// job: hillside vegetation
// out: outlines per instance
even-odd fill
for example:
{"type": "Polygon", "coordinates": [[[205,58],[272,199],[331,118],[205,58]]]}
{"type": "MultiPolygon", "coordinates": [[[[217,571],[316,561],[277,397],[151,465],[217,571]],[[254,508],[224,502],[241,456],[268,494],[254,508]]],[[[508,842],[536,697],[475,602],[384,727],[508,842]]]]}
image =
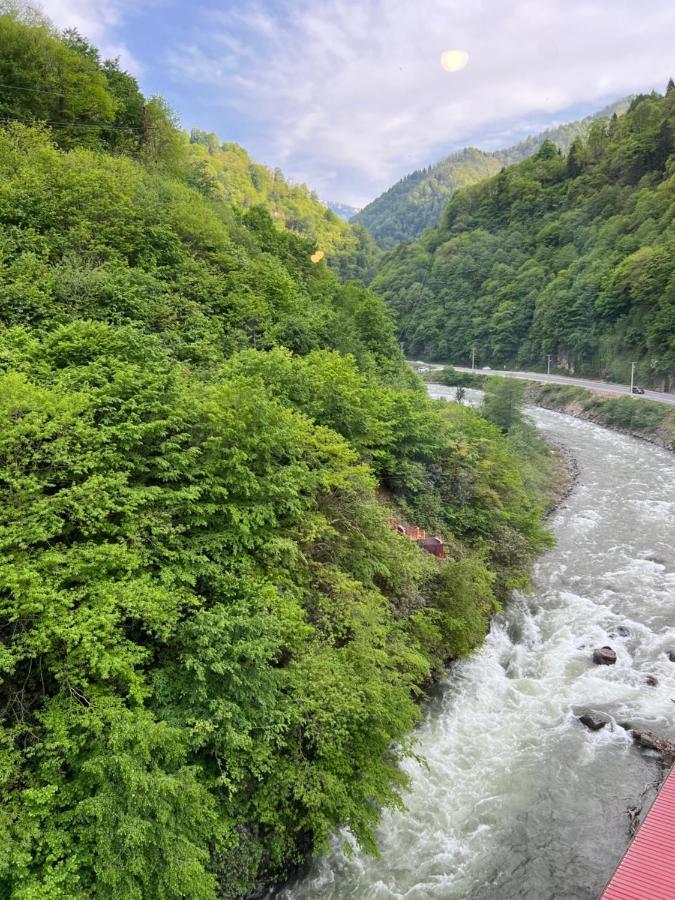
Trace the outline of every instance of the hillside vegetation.
{"type": "Polygon", "coordinates": [[[549,141],[531,159],[505,169],[496,176],[453,196],[438,228],[426,232],[419,242],[399,247],[385,261],[374,286],[398,315],[399,332],[409,355],[468,363],[474,347],[478,364],[541,369],[550,353],[554,367],[626,382],[630,376],[630,361],[637,361],[638,380],[667,389],[675,371],[675,233],[673,226],[675,191],[675,89],[671,83],[665,96],[654,94],[635,98],[625,116],[593,124],[585,140],[574,141],[566,157],[549,141]]]}
{"type": "Polygon", "coordinates": [[[675,450],[675,409],[664,404],[643,400],[638,401],[628,396],[618,397],[568,385],[527,382],[526,395],[528,402],[547,408],[561,411],[644,439],[670,450],[675,450]]]}
{"type": "Polygon", "coordinates": [[[357,279],[369,282],[376,272],[382,252],[361,224],[349,225],[346,219],[320,201],[318,195],[304,185],[290,184],[279,169],[271,170],[265,166],[254,162],[243,148],[234,143],[222,143],[216,134],[193,128],[190,137],[190,159],[205,187],[214,195],[239,208],[245,209],[263,203],[275,221],[286,228],[315,242],[318,249],[324,252],[328,263],[342,280],[357,279]]]}
{"type": "Polygon", "coordinates": [[[433,404],[404,362],[383,301],[355,281],[343,285],[315,254],[318,242],[279,222],[273,196],[246,195],[248,162],[236,149],[187,142],[160,100],[144,100],[133,79],[72,33],[62,36],[32,14],[9,11],[0,17],[0,60],[7,122],[0,130],[0,768],[0,896],[18,900],[167,900],[237,898],[287,872],[289,866],[326,848],[330,833],[345,826],[370,850],[381,808],[398,804],[406,779],[397,762],[410,750],[410,732],[419,714],[415,699],[448,659],[467,653],[482,640],[491,614],[514,586],[525,586],[530,559],[549,539],[541,524],[541,497],[532,473],[545,471],[549,454],[536,443],[526,448],[476,412],[456,404],[433,404]],[[446,561],[425,554],[391,526],[403,519],[446,537],[446,561]],[[63,95],[64,102],[49,107],[36,87],[63,95]]]}
{"type": "Polygon", "coordinates": [[[399,181],[353,217],[352,221],[361,225],[383,246],[391,249],[399,243],[414,241],[427,229],[438,225],[447,202],[456,191],[497,173],[505,166],[519,162],[535,154],[545,141],[550,141],[563,150],[568,150],[573,141],[585,135],[595,120],[625,112],[630,101],[622,100],[585,119],[545,130],[503,150],[487,152],[474,148],[467,148],[448,156],[424,169],[415,171],[399,181]]]}
{"type": "Polygon", "coordinates": [[[167,104],[159,97],[144,99],[134,78],[120,68],[118,61],[101,60],[98,50],[72,30],[60,35],[36,13],[26,9],[13,15],[13,3],[0,3],[0,121],[41,122],[49,124],[56,144],[64,150],[74,146],[101,149],[157,163],[161,159],[162,168],[202,191],[240,208],[264,203],[277,223],[315,242],[343,280],[357,277],[367,281],[373,276],[379,251],[361,225],[353,227],[329,209],[306,186],[290,184],[281,171],[254,162],[243,148],[232,142],[221,143],[217,135],[194,128],[189,136],[180,130],[167,104]]]}

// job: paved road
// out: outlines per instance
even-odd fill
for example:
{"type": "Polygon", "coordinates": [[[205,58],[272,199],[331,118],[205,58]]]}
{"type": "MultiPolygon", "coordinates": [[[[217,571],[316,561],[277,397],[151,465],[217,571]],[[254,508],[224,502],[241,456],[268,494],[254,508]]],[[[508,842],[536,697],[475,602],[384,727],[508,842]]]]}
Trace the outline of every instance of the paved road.
{"type": "MultiPolygon", "coordinates": [[[[630,389],[629,385],[623,385],[594,380],[585,379],[556,375],[548,375],[540,373],[502,370],[491,370],[477,369],[474,373],[485,375],[495,375],[520,378],[539,382],[578,386],[600,392],[622,395],[630,395],[630,389]]],[[[675,394],[646,390],[644,395],[632,395],[637,399],[647,399],[675,406],[675,394]]],[[[431,369],[438,370],[443,369],[443,365],[434,364],[423,362],[417,362],[416,365],[425,365],[431,369]]],[[[456,366],[457,371],[466,372],[472,372],[471,368],[456,366]]]]}

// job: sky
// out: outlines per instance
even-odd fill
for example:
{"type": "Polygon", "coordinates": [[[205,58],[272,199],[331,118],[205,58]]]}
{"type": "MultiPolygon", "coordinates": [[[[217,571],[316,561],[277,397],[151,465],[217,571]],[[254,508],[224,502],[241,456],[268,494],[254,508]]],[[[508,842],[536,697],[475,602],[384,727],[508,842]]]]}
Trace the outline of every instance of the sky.
{"type": "Polygon", "coordinates": [[[193,125],[243,145],[256,160],[281,169],[293,180],[306,183],[324,199],[362,206],[404,175],[467,145],[490,149],[508,146],[543,128],[580,118],[627,94],[665,88],[668,78],[675,73],[675,3],[670,0],[397,0],[137,0],[41,0],[40,6],[58,27],[73,27],[138,77],[143,93],[164,95],[188,131],[193,125]]]}

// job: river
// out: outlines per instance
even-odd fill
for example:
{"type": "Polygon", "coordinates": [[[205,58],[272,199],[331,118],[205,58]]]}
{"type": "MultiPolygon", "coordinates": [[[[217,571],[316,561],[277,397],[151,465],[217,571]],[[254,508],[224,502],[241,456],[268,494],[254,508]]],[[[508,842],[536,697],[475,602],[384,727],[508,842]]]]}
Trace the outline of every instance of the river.
{"type": "MultiPolygon", "coordinates": [[[[338,836],[332,853],[317,861],[277,895],[282,900],[459,900],[596,900],[628,843],[628,806],[638,804],[645,788],[658,779],[659,763],[640,753],[618,723],[629,721],[675,739],[675,667],[666,654],[675,647],[675,458],[668,452],[586,422],[545,410],[528,410],[538,427],[569,447],[579,466],[579,483],[551,521],[558,543],[535,564],[532,594],[516,594],[504,614],[495,619],[482,650],[454,667],[429,701],[417,732],[418,750],[427,762],[405,762],[413,781],[404,812],[386,812],[378,832],[381,858],[341,852],[347,836],[338,836]],[[587,710],[605,714],[612,720],[602,731],[590,732],[576,718],[587,710]],[[592,648],[609,644],[619,655],[615,666],[593,666],[592,648]],[[659,679],[655,688],[646,683],[647,674],[659,679]]],[[[454,397],[454,390],[433,385],[431,395],[454,397]]]]}

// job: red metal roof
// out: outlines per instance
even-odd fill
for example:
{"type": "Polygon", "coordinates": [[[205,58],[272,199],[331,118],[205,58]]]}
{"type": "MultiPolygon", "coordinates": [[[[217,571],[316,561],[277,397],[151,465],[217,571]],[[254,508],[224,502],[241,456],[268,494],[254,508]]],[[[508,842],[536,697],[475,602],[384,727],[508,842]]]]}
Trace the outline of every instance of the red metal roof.
{"type": "Polygon", "coordinates": [[[675,900],[675,769],[671,769],[654,802],[603,894],[601,900],[675,900]]]}

